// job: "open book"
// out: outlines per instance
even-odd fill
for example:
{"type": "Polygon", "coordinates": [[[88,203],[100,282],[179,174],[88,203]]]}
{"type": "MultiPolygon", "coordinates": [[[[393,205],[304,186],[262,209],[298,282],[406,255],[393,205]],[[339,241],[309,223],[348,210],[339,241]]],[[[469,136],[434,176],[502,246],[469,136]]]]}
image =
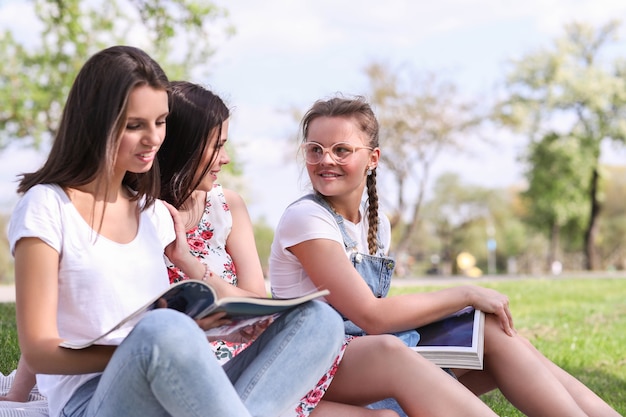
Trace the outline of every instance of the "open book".
{"type": "Polygon", "coordinates": [[[441,367],[452,368],[475,369],[479,370],[483,369],[484,327],[485,315],[482,311],[467,307],[443,319],[417,329],[420,335],[420,340],[417,346],[412,348],[434,363],[441,367]]]}
{"type": "Polygon", "coordinates": [[[328,295],[328,290],[319,291],[295,298],[285,299],[246,297],[226,297],[218,299],[215,291],[208,283],[198,280],[183,280],[173,285],[142,307],[122,320],[107,332],[91,340],[85,341],[65,341],[60,344],[62,348],[81,349],[95,344],[118,329],[127,326],[131,327],[138,322],[142,314],[154,309],[167,307],[180,311],[195,319],[199,319],[218,312],[227,312],[226,317],[232,321],[228,324],[206,331],[207,335],[214,339],[219,338],[222,334],[227,335],[239,330],[244,327],[263,320],[272,320],[280,313],[311,300],[328,295]]]}

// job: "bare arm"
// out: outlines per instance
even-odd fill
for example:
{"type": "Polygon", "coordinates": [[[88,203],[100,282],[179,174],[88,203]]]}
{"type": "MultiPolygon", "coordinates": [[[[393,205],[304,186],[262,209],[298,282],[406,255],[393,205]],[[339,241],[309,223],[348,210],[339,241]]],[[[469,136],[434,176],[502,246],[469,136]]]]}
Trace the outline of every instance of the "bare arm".
{"type": "Polygon", "coordinates": [[[18,335],[23,358],[28,363],[31,373],[54,374],[79,374],[103,371],[115,348],[114,346],[96,346],[81,350],[72,350],[59,347],[60,339],[57,328],[58,276],[59,257],[57,252],[38,238],[23,238],[17,242],[15,249],[16,305],[18,335]]]}
{"type": "Polygon", "coordinates": [[[204,279],[216,289],[219,297],[236,296],[267,297],[263,275],[254,239],[252,224],[245,204],[239,195],[229,190],[224,190],[227,201],[231,212],[233,224],[231,232],[227,239],[226,248],[234,263],[237,271],[238,283],[237,288],[214,274],[205,275],[206,267],[202,262],[191,254],[187,242],[184,224],[177,210],[169,204],[164,202],[173,218],[176,235],[176,240],[165,249],[166,256],[189,277],[193,279],[204,279]]]}
{"type": "Polygon", "coordinates": [[[36,381],[35,375],[27,365],[23,357],[21,357],[18,363],[17,370],[12,384],[8,393],[4,396],[0,396],[0,401],[26,402],[28,400],[30,393],[35,385],[36,381]]]}
{"type": "Polygon", "coordinates": [[[376,298],[346,256],[343,248],[338,242],[327,239],[311,239],[288,248],[299,260],[308,275],[316,286],[330,290],[327,300],[344,315],[368,333],[374,334],[411,329],[430,323],[469,305],[498,316],[502,327],[509,335],[512,331],[512,321],[508,307],[508,298],[494,290],[472,286],[460,286],[427,293],[415,293],[383,298],[376,298]]]}
{"type": "Polygon", "coordinates": [[[267,295],[262,267],[260,262],[253,231],[253,226],[246,206],[241,196],[231,190],[224,189],[224,193],[230,209],[232,217],[232,229],[226,243],[226,249],[236,266],[238,283],[238,289],[245,291],[250,295],[264,297],[267,295]]]}

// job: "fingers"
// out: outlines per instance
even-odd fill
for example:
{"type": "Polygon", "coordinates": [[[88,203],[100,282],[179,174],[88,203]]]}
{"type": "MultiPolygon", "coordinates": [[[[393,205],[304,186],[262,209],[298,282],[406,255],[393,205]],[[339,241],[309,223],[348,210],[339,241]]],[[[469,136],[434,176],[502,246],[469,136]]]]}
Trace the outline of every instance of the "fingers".
{"type": "Polygon", "coordinates": [[[473,302],[472,306],[485,312],[496,315],[502,329],[507,335],[512,336],[516,333],[514,328],[512,315],[510,309],[509,302],[509,298],[505,295],[495,290],[482,287],[473,287],[473,302]]]}
{"type": "Polygon", "coordinates": [[[159,298],[156,303],[156,308],[167,308],[168,306],[168,304],[165,298],[159,298]]]}
{"type": "Polygon", "coordinates": [[[513,336],[515,332],[514,330],[513,321],[512,315],[510,310],[508,297],[504,296],[504,300],[503,301],[500,309],[499,309],[497,314],[501,323],[501,326],[507,335],[513,336]]]}
{"type": "Polygon", "coordinates": [[[164,200],[161,200],[166,207],[169,211],[172,216],[173,216],[178,213],[177,209],[169,203],[164,200]]]}
{"type": "Polygon", "coordinates": [[[164,206],[165,205],[169,212],[173,220],[174,226],[176,232],[186,232],[184,223],[183,222],[179,212],[175,207],[168,203],[164,201],[163,202],[164,206]]]}
{"type": "Polygon", "coordinates": [[[231,323],[231,320],[225,318],[226,314],[225,312],[220,312],[218,313],[212,314],[201,319],[196,320],[197,324],[204,330],[206,330],[224,325],[231,323]]]}
{"type": "Polygon", "coordinates": [[[245,341],[250,342],[254,340],[260,336],[269,326],[274,320],[270,318],[256,322],[240,330],[240,334],[244,339],[245,341]]]}

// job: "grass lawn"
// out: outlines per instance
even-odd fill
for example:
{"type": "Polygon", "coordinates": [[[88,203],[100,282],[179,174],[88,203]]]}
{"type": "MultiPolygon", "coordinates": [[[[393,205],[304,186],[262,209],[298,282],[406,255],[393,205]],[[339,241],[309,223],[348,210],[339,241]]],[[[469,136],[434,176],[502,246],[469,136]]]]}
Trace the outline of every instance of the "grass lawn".
{"type": "MultiPolygon", "coordinates": [[[[626,416],[626,279],[536,279],[503,281],[481,284],[498,290],[509,296],[517,330],[528,338],[549,358],[582,381],[621,413],[626,416]]],[[[19,356],[16,333],[14,303],[0,304],[0,371],[5,375],[16,367],[19,356]]],[[[524,416],[512,407],[499,392],[492,392],[482,397],[499,416],[524,416]]],[[[405,288],[392,287],[392,294],[433,290],[446,286],[442,285],[405,288]]]]}
{"type": "MultiPolygon", "coordinates": [[[[516,330],[521,334],[529,338],[536,347],[550,359],[576,377],[602,397],[622,415],[626,414],[626,279],[538,279],[503,281],[481,284],[509,295],[516,330]]],[[[513,408],[499,392],[492,392],[482,397],[499,416],[524,416],[513,408]]],[[[392,288],[392,294],[433,290],[446,287],[423,287],[392,288]]]]}

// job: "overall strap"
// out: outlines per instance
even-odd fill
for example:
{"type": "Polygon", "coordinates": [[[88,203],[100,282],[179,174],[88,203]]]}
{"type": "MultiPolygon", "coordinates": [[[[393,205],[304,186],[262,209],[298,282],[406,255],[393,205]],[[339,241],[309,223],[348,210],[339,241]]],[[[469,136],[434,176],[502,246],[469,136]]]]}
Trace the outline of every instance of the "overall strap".
{"type": "Polygon", "coordinates": [[[357,247],[357,242],[349,236],[345,228],[344,219],[341,215],[335,212],[330,206],[326,200],[317,194],[309,194],[300,198],[298,201],[307,199],[315,202],[326,209],[334,218],[340,230],[344,243],[345,249],[350,249],[355,252],[357,247]]]}

